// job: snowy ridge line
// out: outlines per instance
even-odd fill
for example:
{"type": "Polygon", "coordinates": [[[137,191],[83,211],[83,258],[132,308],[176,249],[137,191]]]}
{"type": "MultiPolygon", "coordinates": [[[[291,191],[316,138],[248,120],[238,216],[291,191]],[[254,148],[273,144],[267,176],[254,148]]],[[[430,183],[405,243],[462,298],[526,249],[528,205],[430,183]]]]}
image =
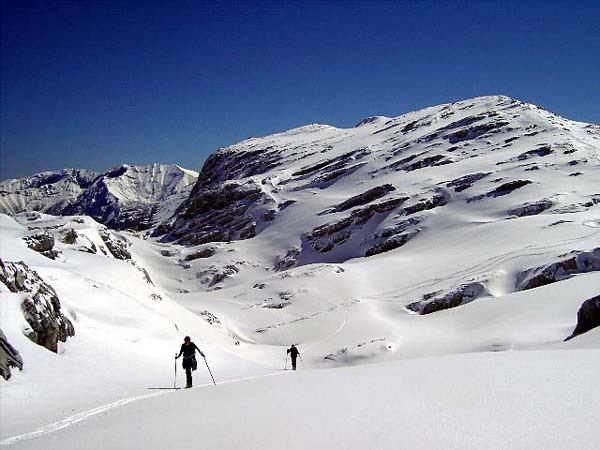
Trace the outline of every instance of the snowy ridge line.
{"type": "MultiPolygon", "coordinates": [[[[26,440],[34,439],[47,434],[55,432],[102,413],[133,402],[169,394],[169,391],[160,392],[141,395],[115,401],[65,418],[61,420],[41,427],[31,432],[7,438],[0,441],[0,446],[8,446],[26,440]]],[[[286,373],[286,371],[277,371],[262,375],[239,378],[217,382],[217,385],[227,384],[235,382],[238,382],[286,373]]],[[[212,382],[196,386],[195,388],[201,388],[213,386],[212,382]]]]}

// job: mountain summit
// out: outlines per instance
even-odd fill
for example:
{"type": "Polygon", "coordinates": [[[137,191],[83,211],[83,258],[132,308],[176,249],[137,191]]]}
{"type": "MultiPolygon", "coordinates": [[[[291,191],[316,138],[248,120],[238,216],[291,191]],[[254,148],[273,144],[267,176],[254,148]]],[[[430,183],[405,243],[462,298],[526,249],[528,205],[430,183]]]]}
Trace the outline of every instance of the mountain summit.
{"type": "Polygon", "coordinates": [[[152,164],[143,166],[122,165],[104,173],[99,173],[82,170],[66,169],[56,172],[45,172],[29,177],[0,183],[0,212],[8,214],[17,214],[24,211],[38,211],[58,215],[85,214],[114,229],[132,229],[141,230],[149,228],[172,216],[181,202],[186,199],[197,177],[198,173],[173,165],[152,164]]]}
{"type": "Polygon", "coordinates": [[[192,245],[249,239],[258,236],[273,249],[271,266],[282,263],[287,268],[314,262],[340,262],[390,251],[405,245],[412,239],[426,239],[440,231],[439,224],[456,225],[462,222],[500,220],[531,215],[582,211],[595,205],[600,198],[591,181],[597,174],[600,161],[600,126],[566,120],[536,106],[502,96],[490,96],[432,107],[393,118],[378,116],[363,120],[355,128],[343,129],[321,125],[311,125],[261,138],[252,138],[218,151],[205,162],[195,186],[162,240],[192,245]]]}

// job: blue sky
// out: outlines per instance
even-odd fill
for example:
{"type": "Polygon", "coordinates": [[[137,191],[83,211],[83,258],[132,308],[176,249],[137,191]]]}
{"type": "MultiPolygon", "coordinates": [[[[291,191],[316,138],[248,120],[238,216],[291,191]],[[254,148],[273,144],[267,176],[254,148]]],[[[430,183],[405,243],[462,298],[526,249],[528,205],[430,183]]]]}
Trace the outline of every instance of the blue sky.
{"type": "Polygon", "coordinates": [[[1,151],[0,180],[66,167],[104,170],[122,163],[172,162],[198,171],[206,157],[217,149],[251,136],[264,135],[313,122],[348,127],[371,115],[395,116],[428,106],[486,94],[503,94],[535,103],[570,119],[600,123],[600,1],[451,1],[345,2],[339,1],[281,2],[91,1],[34,2],[6,0],[2,2],[1,151]]]}

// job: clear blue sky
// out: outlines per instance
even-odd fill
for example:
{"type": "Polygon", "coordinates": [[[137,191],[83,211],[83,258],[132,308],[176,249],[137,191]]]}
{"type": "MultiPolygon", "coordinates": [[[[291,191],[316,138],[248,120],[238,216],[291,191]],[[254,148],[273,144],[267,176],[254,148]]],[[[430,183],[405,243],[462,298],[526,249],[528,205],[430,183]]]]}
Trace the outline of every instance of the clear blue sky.
{"type": "Polygon", "coordinates": [[[427,106],[486,94],[504,94],[538,104],[570,119],[600,123],[600,1],[475,1],[430,2],[424,1],[366,2],[318,1],[302,2],[70,1],[33,3],[21,0],[2,0],[1,180],[66,167],[102,170],[123,163],[165,162],[199,170],[205,158],[216,149],[251,136],[259,136],[310,123],[325,123],[347,128],[368,115],[394,116],[427,106]]]}

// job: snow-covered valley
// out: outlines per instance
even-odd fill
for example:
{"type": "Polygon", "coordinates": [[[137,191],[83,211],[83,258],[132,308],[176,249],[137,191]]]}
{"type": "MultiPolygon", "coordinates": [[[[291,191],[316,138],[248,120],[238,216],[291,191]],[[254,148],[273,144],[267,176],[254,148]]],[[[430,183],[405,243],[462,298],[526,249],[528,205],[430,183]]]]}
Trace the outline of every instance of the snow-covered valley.
{"type": "MultiPolygon", "coordinates": [[[[349,130],[314,124],[263,138],[253,138],[218,151],[207,160],[192,189],[179,184],[167,196],[135,198],[160,204],[142,230],[115,224],[109,206],[93,219],[81,214],[97,194],[56,194],[70,202],[60,215],[13,211],[0,217],[0,257],[2,261],[0,328],[23,362],[0,387],[0,444],[20,448],[181,448],[196,444],[204,448],[320,448],[593,449],[600,433],[587,423],[600,413],[596,377],[600,363],[600,271],[600,126],[569,121],[529,104],[494,95],[438,106],[392,118],[370,117],[349,130]],[[174,356],[186,334],[204,350],[217,383],[216,388],[201,360],[192,390],[149,389],[173,387],[174,356]],[[48,291],[50,285],[61,305],[52,307],[58,335],[57,353],[40,343],[44,319],[41,306],[48,291]],[[286,348],[297,343],[302,356],[298,373],[287,371],[286,348]],[[41,316],[37,319],[23,304],[34,304],[41,316]]],[[[116,197],[127,200],[131,184],[116,197]]],[[[184,375],[179,365],[177,384],[182,387],[184,375]]],[[[132,185],[149,193],[146,181],[132,185]]]]}

